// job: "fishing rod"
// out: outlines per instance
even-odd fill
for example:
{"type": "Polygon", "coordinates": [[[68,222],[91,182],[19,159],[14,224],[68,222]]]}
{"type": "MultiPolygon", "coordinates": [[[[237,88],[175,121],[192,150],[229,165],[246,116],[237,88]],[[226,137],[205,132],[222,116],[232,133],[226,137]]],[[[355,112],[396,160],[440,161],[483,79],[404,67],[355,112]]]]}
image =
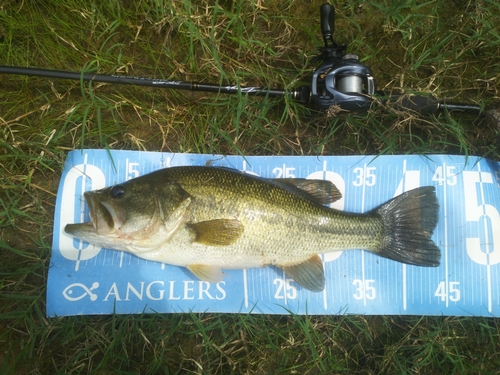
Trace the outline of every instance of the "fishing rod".
{"type": "Polygon", "coordinates": [[[76,80],[128,85],[145,86],[160,88],[218,93],[229,94],[236,94],[240,92],[249,95],[273,97],[282,97],[290,94],[293,100],[308,102],[309,91],[305,91],[301,89],[292,91],[287,91],[279,89],[271,89],[258,87],[233,85],[223,86],[215,84],[181,81],[142,77],[115,75],[109,75],[78,72],[32,68],[8,66],[0,65],[0,73],[43,77],[50,78],[76,80]]]}
{"type": "Polygon", "coordinates": [[[333,114],[344,111],[351,112],[359,112],[368,110],[375,102],[400,110],[410,110],[422,113],[436,113],[442,111],[479,114],[483,111],[481,106],[470,104],[448,102],[431,97],[414,95],[390,95],[378,90],[371,69],[360,62],[358,56],[350,53],[345,53],[347,46],[341,46],[336,43],[333,38],[335,23],[335,10],[331,4],[323,4],[320,8],[320,22],[324,45],[318,48],[320,54],[312,60],[321,62],[312,75],[311,85],[289,90],[248,86],[230,85],[226,86],[214,84],[117,75],[109,75],[20,67],[6,66],[0,65],[0,73],[95,82],[153,87],[180,90],[198,91],[228,94],[236,94],[240,93],[253,96],[270,97],[283,97],[287,96],[293,100],[323,110],[333,110],[333,114]]]}

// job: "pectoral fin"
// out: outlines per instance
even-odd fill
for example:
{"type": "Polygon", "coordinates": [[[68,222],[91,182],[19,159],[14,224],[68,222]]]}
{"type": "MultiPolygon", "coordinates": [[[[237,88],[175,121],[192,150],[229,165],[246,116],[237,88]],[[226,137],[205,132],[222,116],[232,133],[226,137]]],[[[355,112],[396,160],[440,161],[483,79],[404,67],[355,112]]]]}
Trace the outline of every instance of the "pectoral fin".
{"type": "Polygon", "coordinates": [[[226,246],[232,244],[240,237],[243,232],[243,226],[239,220],[233,219],[217,219],[201,222],[188,224],[188,227],[195,231],[196,235],[194,241],[209,246],[226,246]]]}
{"type": "Polygon", "coordinates": [[[319,255],[315,255],[303,262],[292,266],[278,266],[281,268],[289,275],[301,286],[313,292],[320,292],[324,290],[325,286],[325,279],[323,263],[319,255]]]}
{"type": "Polygon", "coordinates": [[[188,270],[190,271],[197,277],[201,280],[215,283],[219,282],[223,280],[223,275],[222,271],[220,267],[204,265],[200,264],[187,265],[188,270]]]}
{"type": "Polygon", "coordinates": [[[336,186],[331,181],[325,180],[311,180],[300,178],[282,178],[273,180],[277,183],[281,185],[297,194],[302,195],[318,203],[323,205],[332,203],[342,198],[342,195],[336,186]]]}

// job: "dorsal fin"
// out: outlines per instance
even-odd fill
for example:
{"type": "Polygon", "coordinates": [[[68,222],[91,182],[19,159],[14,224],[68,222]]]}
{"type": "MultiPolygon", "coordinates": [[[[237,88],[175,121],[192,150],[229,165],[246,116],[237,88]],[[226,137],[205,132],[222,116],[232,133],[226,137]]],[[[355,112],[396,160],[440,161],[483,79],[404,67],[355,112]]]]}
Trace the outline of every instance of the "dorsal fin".
{"type": "Polygon", "coordinates": [[[278,179],[272,179],[275,183],[292,192],[322,205],[329,204],[334,202],[342,198],[342,195],[336,186],[331,181],[325,180],[310,180],[302,178],[282,178],[278,179]]]}

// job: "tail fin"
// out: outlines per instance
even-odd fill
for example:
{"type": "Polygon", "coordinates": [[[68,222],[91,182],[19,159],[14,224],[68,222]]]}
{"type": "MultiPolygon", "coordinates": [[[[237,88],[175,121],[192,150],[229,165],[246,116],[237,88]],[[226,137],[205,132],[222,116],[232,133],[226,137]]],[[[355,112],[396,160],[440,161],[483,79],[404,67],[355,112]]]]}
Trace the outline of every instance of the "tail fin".
{"type": "Polygon", "coordinates": [[[434,187],[429,186],[419,188],[403,193],[374,210],[374,213],[380,215],[384,228],[384,236],[381,247],[376,253],[381,256],[404,263],[421,266],[439,266],[441,254],[440,250],[430,238],[438,222],[438,211],[439,207],[434,187]]]}

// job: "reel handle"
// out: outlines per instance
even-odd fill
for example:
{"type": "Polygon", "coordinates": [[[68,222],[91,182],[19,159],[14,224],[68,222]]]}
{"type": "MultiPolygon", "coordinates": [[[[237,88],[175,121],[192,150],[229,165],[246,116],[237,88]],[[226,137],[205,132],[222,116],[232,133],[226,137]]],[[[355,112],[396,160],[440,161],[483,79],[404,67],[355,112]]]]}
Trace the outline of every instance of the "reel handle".
{"type": "Polygon", "coordinates": [[[335,24],[335,10],[333,6],[327,3],[321,5],[320,10],[320,14],[321,30],[325,44],[325,47],[328,47],[328,41],[333,41],[332,35],[333,35],[335,24]]]}

